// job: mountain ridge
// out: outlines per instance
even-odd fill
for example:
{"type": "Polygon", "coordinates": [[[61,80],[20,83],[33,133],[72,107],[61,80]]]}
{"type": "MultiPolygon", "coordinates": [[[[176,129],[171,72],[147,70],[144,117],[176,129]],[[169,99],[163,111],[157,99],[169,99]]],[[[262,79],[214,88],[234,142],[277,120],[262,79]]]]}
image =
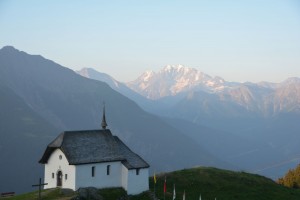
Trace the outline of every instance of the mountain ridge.
{"type": "Polygon", "coordinates": [[[82,68],[81,70],[75,71],[78,74],[84,77],[104,82],[108,84],[111,88],[123,95],[127,97],[135,102],[143,108],[148,111],[151,110],[152,104],[152,100],[148,99],[144,97],[138,93],[132,90],[124,83],[118,81],[109,75],[101,72],[99,72],[92,68],[82,68]]]}
{"type": "MultiPolygon", "coordinates": [[[[106,82],[114,89],[133,100],[146,110],[152,112],[151,107],[157,106],[159,101],[162,105],[166,98],[173,101],[178,102],[186,98],[191,99],[194,93],[204,92],[206,93],[215,95],[220,101],[228,101],[239,106],[244,107],[247,111],[259,114],[266,117],[275,115],[281,112],[285,112],[285,109],[294,112],[299,112],[300,100],[300,93],[299,89],[300,81],[300,77],[291,77],[279,83],[263,82],[255,83],[247,82],[243,83],[233,82],[228,82],[217,76],[214,78],[194,68],[186,67],[182,65],[167,65],[158,72],[150,71],[146,71],[135,80],[127,83],[122,83],[117,81],[108,75],[104,78],[95,77],[91,79],[100,80],[106,82]],[[122,91],[119,87],[114,86],[114,84],[125,88],[126,92],[122,91]]],[[[100,73],[94,70],[95,71],[89,73],[89,75],[100,73]]],[[[158,113],[161,106],[159,106],[158,113]]]]}
{"type": "Polygon", "coordinates": [[[222,101],[230,101],[245,108],[247,110],[251,112],[261,113],[264,116],[271,116],[275,115],[279,112],[284,111],[285,108],[290,111],[294,111],[298,112],[300,103],[300,93],[299,89],[300,81],[300,77],[291,77],[279,83],[262,82],[256,83],[247,82],[243,83],[232,82],[228,82],[219,77],[212,77],[196,69],[183,66],[184,65],[167,65],[158,72],[146,72],[134,81],[127,83],[127,86],[147,98],[152,99],[159,100],[166,97],[181,98],[188,97],[190,100],[194,92],[203,92],[216,95],[222,101]]]}
{"type": "Polygon", "coordinates": [[[127,86],[133,90],[150,99],[158,99],[162,97],[169,96],[173,96],[179,93],[184,92],[190,91],[194,89],[198,89],[203,90],[209,92],[214,92],[223,90],[228,87],[229,87],[235,83],[226,83],[225,80],[220,77],[212,77],[194,68],[186,67],[182,65],[168,65],[156,73],[152,71],[147,71],[141,75],[135,80],[127,83],[127,86]]]}

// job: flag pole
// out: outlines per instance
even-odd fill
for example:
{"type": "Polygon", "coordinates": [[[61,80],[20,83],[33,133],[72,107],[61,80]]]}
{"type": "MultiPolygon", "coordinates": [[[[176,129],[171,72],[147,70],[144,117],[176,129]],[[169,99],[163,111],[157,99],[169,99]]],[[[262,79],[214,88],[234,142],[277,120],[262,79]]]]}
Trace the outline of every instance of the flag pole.
{"type": "Polygon", "coordinates": [[[156,185],[154,181],[154,199],[156,197],[156,193],[155,186],[156,185]]]}
{"type": "Polygon", "coordinates": [[[153,183],[154,185],[154,198],[156,198],[156,187],[155,189],[156,185],[156,175],[154,171],[153,183]]]}
{"type": "Polygon", "coordinates": [[[173,199],[171,200],[175,200],[176,198],[175,183],[174,182],[173,196],[173,199]]]}
{"type": "Polygon", "coordinates": [[[166,187],[166,176],[165,176],[164,189],[164,200],[165,200],[166,187]]]}

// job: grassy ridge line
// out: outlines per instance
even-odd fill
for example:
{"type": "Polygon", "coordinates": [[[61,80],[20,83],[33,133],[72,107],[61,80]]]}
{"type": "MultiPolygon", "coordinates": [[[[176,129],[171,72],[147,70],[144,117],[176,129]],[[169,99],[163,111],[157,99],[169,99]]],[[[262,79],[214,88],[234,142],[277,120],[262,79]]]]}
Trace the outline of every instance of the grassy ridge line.
{"type": "MultiPolygon", "coordinates": [[[[164,174],[157,175],[156,196],[160,199],[164,199],[163,190],[165,175],[167,180],[167,187],[166,200],[172,199],[173,191],[173,185],[176,184],[176,199],[182,199],[183,192],[185,191],[187,200],[193,199],[198,200],[201,193],[202,200],[210,199],[213,200],[216,198],[219,200],[271,200],[280,200],[284,199],[295,200],[300,200],[300,190],[297,190],[284,187],[276,183],[272,180],[262,176],[243,172],[235,172],[213,168],[201,167],[199,168],[188,169],[164,174]]],[[[153,190],[153,178],[150,178],[150,185],[152,192],[153,190]]]]}

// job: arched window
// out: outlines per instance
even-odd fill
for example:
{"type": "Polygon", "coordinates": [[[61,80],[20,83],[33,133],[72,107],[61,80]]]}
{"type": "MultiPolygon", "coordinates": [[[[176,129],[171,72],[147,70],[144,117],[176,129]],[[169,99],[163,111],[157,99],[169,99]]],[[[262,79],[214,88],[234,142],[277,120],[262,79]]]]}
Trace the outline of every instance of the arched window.
{"type": "Polygon", "coordinates": [[[92,177],[96,176],[95,175],[95,166],[93,166],[92,169],[92,177]]]}

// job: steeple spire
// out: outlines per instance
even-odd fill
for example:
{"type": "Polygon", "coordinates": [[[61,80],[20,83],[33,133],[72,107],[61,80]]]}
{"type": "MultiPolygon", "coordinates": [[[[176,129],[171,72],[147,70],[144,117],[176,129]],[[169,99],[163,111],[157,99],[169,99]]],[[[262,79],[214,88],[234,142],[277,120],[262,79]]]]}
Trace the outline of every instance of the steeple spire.
{"type": "Polygon", "coordinates": [[[105,130],[107,126],[105,114],[105,101],[103,104],[103,111],[102,124],[101,122],[102,129],[104,129],[105,130]]]}

